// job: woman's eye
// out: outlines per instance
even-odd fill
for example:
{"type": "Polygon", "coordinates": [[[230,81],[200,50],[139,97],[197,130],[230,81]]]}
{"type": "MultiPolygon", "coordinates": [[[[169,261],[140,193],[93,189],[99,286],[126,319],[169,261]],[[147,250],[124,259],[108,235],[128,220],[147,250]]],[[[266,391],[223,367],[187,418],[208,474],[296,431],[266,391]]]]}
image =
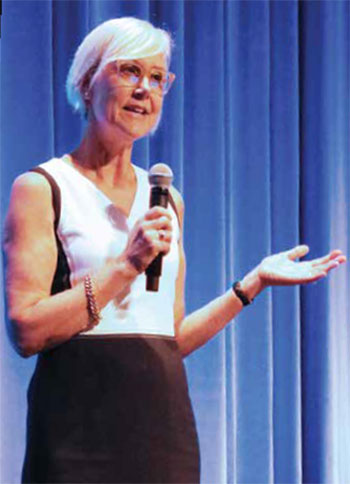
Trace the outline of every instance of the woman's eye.
{"type": "Polygon", "coordinates": [[[121,66],[121,72],[126,75],[129,76],[133,76],[140,77],[140,70],[135,66],[131,65],[121,66]]]}
{"type": "Polygon", "coordinates": [[[155,73],[151,75],[151,81],[158,84],[161,84],[163,80],[163,75],[160,73],[155,73]]]}

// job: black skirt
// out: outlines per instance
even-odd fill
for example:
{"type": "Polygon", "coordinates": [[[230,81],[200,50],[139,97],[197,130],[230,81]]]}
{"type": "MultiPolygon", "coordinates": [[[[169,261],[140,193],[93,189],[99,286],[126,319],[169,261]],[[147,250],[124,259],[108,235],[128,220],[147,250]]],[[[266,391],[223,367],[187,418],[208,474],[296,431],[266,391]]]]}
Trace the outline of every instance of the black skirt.
{"type": "Polygon", "coordinates": [[[28,392],[27,447],[22,479],[25,483],[199,483],[199,452],[197,435],[182,358],[174,338],[160,337],[143,337],[137,336],[86,337],[74,339],[40,355],[28,392]]]}

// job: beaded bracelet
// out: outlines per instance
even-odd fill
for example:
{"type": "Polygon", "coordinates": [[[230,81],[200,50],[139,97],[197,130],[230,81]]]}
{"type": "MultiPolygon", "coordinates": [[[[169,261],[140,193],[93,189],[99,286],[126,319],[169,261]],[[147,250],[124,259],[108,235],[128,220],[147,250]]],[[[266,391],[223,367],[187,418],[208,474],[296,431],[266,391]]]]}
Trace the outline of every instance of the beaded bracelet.
{"type": "Polygon", "coordinates": [[[99,323],[101,319],[101,316],[96,299],[94,288],[95,285],[91,276],[88,273],[84,278],[84,284],[85,292],[87,303],[87,309],[89,317],[89,323],[87,329],[91,329],[99,323]]]}

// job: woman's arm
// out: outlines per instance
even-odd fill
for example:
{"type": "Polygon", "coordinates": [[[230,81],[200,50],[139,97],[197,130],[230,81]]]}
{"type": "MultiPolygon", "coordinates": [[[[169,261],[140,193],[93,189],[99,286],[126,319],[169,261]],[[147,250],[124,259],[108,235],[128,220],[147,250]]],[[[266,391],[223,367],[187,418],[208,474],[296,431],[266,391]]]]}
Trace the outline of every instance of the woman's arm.
{"type": "MultiPolygon", "coordinates": [[[[180,237],[179,244],[180,263],[176,285],[176,295],[174,309],[176,338],[181,352],[185,356],[203,345],[228,324],[243,308],[242,302],[231,289],[198,310],[185,317],[184,293],[186,265],[182,237],[180,237]]],[[[312,261],[296,263],[295,259],[304,256],[308,251],[308,246],[299,246],[289,251],[267,257],[241,280],[241,289],[249,300],[253,299],[265,288],[272,285],[292,285],[313,282],[327,275],[328,271],[338,266],[346,260],[340,251],[333,251],[326,256],[312,261]]],[[[183,225],[184,205],[179,193],[173,189],[172,193],[178,209],[180,219],[181,233],[183,225]]]]}
{"type": "MultiPolygon", "coordinates": [[[[44,177],[35,173],[27,173],[19,177],[14,183],[11,196],[9,210],[6,222],[4,247],[7,258],[6,290],[9,318],[12,325],[15,345],[20,354],[27,357],[65,341],[78,333],[87,329],[89,325],[89,315],[87,311],[87,302],[83,283],[61,293],[51,296],[50,292],[57,261],[57,252],[54,228],[51,188],[44,177]]],[[[121,256],[109,260],[102,269],[92,275],[96,283],[97,306],[101,309],[135,279],[138,274],[160,251],[168,252],[171,230],[169,216],[164,209],[152,209],[135,226],[130,235],[127,248],[121,256]],[[167,233],[165,239],[160,241],[157,232],[160,228],[167,233]]]]}

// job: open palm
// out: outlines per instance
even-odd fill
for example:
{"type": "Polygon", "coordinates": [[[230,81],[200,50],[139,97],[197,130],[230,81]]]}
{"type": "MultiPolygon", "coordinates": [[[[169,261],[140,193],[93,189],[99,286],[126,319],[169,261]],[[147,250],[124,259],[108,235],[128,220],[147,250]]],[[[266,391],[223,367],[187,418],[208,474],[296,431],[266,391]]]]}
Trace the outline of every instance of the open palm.
{"type": "Polygon", "coordinates": [[[265,286],[278,285],[293,285],[314,282],[326,276],[330,270],[337,267],[347,259],[340,250],[335,250],[323,257],[308,261],[300,262],[296,262],[297,259],[306,255],[309,251],[308,245],[300,245],[290,250],[266,257],[261,263],[259,267],[259,276],[261,281],[265,286]]]}

